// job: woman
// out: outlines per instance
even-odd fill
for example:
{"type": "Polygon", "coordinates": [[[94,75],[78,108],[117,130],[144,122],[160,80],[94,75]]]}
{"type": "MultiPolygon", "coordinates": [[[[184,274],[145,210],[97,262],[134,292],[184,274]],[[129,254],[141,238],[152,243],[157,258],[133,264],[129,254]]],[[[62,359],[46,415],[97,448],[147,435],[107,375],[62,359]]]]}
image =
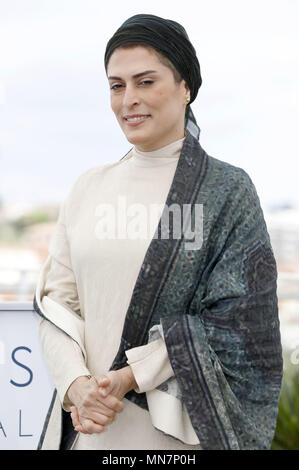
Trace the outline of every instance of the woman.
{"type": "Polygon", "coordinates": [[[184,28],[176,22],[147,14],[139,14],[126,20],[108,42],[105,54],[105,65],[111,96],[111,107],[127,139],[134,146],[120,161],[89,169],[78,178],[61,208],[49,255],[42,268],[34,300],[34,308],[41,316],[40,333],[44,354],[56,386],[39,445],[42,449],[269,449],[275,429],[282,374],[282,359],[276,291],[277,268],[263,214],[254,185],[245,170],[209,156],[198,142],[200,131],[190,107],[201,84],[200,68],[195,51],[184,28]],[[148,231],[148,209],[157,209],[148,231]],[[147,236],[136,237],[137,226],[147,236]],[[140,217],[134,218],[137,209],[141,210],[140,217]]]}

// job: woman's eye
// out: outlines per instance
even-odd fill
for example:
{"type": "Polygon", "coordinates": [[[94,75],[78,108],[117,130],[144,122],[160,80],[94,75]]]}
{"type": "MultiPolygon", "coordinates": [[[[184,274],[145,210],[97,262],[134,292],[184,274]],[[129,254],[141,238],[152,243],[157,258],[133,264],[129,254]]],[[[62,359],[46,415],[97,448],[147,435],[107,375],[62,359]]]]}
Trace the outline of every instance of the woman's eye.
{"type": "MultiPolygon", "coordinates": [[[[155,82],[152,80],[143,80],[143,81],[139,83],[144,84],[142,83],[149,85],[155,82]]],[[[111,90],[115,90],[122,86],[123,85],[118,84],[114,84],[116,85],[111,86],[111,90]]]]}
{"type": "Polygon", "coordinates": [[[140,83],[152,84],[154,82],[151,80],[145,80],[140,83]]]}

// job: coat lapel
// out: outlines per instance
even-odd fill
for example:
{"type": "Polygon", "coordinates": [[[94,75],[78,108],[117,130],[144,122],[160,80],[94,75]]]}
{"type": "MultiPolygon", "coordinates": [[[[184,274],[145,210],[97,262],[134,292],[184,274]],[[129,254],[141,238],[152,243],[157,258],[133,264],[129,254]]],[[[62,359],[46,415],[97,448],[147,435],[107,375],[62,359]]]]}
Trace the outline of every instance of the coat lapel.
{"type": "Polygon", "coordinates": [[[169,271],[176,257],[184,236],[172,239],[173,227],[173,217],[169,216],[169,239],[161,238],[161,221],[163,215],[172,204],[177,204],[182,212],[183,204],[193,205],[206,173],[208,157],[206,153],[190,132],[186,128],[186,135],[171,186],[167,196],[166,203],[154,236],[149,245],[147,250],[134,287],[131,299],[126,315],[119,349],[109,370],[116,370],[127,365],[125,351],[134,347],[146,344],[148,331],[157,307],[157,302],[163,290],[169,275],[169,271]]]}

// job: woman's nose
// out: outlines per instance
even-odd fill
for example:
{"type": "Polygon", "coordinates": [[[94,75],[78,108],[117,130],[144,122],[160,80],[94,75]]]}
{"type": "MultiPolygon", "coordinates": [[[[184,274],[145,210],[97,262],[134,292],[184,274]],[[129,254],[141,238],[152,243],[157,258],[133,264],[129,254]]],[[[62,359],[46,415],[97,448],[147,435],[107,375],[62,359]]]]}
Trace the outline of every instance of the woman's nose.
{"type": "Polygon", "coordinates": [[[125,91],[123,95],[123,105],[128,108],[139,101],[139,99],[136,90],[137,89],[132,86],[128,86],[128,84],[125,89],[125,91]]]}

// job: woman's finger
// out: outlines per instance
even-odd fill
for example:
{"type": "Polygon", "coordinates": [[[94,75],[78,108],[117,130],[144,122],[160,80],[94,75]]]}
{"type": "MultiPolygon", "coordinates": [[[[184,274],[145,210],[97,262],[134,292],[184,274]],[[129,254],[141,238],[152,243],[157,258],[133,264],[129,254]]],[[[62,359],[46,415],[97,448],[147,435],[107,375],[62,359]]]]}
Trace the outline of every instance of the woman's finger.
{"type": "Polygon", "coordinates": [[[100,433],[106,430],[104,425],[97,424],[95,423],[90,419],[82,418],[84,419],[81,419],[81,424],[82,432],[87,434],[100,433]]]}
{"type": "Polygon", "coordinates": [[[108,416],[104,414],[97,410],[96,410],[91,413],[90,413],[89,417],[95,424],[99,424],[103,426],[106,426],[113,422],[115,418],[115,414],[108,416]]]}
{"type": "Polygon", "coordinates": [[[101,385],[99,388],[99,393],[100,391],[101,396],[105,397],[111,393],[111,388],[112,390],[111,384],[109,384],[106,386],[101,385]]]}
{"type": "Polygon", "coordinates": [[[72,406],[71,408],[70,406],[72,422],[74,427],[80,425],[79,416],[79,414],[76,406],[72,406]]]}
{"type": "Polygon", "coordinates": [[[96,375],[98,376],[94,376],[94,377],[96,380],[99,386],[101,386],[105,387],[110,383],[110,379],[107,376],[103,375],[96,375]]]}
{"type": "Polygon", "coordinates": [[[101,395],[98,396],[97,401],[108,408],[114,411],[115,412],[120,412],[123,410],[124,406],[123,402],[114,396],[110,394],[105,397],[104,397],[101,395]]]}
{"type": "Polygon", "coordinates": [[[101,401],[97,400],[96,406],[91,410],[102,414],[108,417],[108,418],[112,418],[116,413],[116,411],[111,408],[107,406],[103,403],[101,401]]]}
{"type": "Polygon", "coordinates": [[[74,428],[77,432],[81,432],[85,434],[87,433],[84,431],[84,429],[81,424],[74,427],[76,428],[74,428]]]}

